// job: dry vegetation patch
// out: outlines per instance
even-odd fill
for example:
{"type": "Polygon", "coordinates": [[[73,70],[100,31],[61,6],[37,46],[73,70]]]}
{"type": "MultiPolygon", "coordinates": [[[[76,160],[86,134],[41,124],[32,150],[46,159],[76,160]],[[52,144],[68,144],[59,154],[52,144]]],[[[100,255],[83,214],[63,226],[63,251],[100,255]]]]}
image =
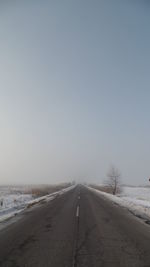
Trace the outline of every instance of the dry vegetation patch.
{"type": "MultiPolygon", "coordinates": [[[[103,185],[89,184],[89,186],[97,190],[111,194],[113,194],[113,188],[112,187],[107,185],[103,185]]],[[[121,187],[117,188],[117,190],[116,194],[120,194],[122,190],[121,191],[121,187]]]]}
{"type": "Polygon", "coordinates": [[[32,196],[36,198],[36,197],[40,197],[46,195],[59,191],[72,185],[70,184],[72,183],[61,183],[63,184],[51,185],[43,185],[33,186],[31,189],[32,196]]]}

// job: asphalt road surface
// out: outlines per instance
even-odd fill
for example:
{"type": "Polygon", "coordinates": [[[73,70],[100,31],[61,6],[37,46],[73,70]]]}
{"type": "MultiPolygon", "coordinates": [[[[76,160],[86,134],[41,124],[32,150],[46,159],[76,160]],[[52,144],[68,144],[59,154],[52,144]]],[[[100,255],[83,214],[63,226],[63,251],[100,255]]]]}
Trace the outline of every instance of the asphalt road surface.
{"type": "Polygon", "coordinates": [[[125,267],[150,267],[150,226],[147,225],[140,221],[126,210],[97,195],[85,187],[78,186],[73,189],[60,196],[48,203],[44,203],[39,208],[30,209],[22,215],[20,219],[0,231],[0,267],[117,267],[121,266],[125,267]]]}

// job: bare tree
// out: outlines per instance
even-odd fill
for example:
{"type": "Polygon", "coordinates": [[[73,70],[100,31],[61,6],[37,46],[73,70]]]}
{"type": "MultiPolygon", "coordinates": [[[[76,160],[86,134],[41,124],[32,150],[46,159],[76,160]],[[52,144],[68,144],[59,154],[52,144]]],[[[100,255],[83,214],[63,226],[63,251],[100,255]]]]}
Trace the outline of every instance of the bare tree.
{"type": "Polygon", "coordinates": [[[111,166],[108,172],[107,176],[108,178],[107,182],[107,186],[109,186],[110,187],[113,194],[114,195],[116,195],[116,193],[120,192],[120,182],[121,174],[119,170],[114,166],[111,166]]]}

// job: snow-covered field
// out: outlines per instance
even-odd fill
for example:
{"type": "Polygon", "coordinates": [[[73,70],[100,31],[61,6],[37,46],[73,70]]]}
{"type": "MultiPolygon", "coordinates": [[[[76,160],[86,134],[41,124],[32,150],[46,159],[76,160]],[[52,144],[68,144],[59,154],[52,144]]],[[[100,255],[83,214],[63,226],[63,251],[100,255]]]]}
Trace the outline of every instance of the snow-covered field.
{"type": "Polygon", "coordinates": [[[125,186],[123,187],[123,191],[120,195],[114,196],[112,195],[92,188],[91,190],[93,190],[99,194],[100,194],[109,199],[113,202],[121,206],[125,207],[131,211],[131,212],[137,216],[142,218],[148,220],[150,219],[150,187],[135,187],[125,186]]]}
{"type": "Polygon", "coordinates": [[[136,199],[137,200],[142,200],[146,201],[145,200],[150,202],[150,187],[136,187],[124,186],[123,189],[123,191],[121,195],[120,196],[125,199],[126,198],[131,198],[132,200],[136,199]]]}
{"type": "MultiPolygon", "coordinates": [[[[16,215],[28,207],[41,202],[42,201],[49,201],[53,199],[58,195],[62,194],[67,191],[73,188],[73,186],[67,187],[69,188],[62,189],[59,191],[40,197],[34,198],[31,193],[27,193],[27,188],[11,187],[4,186],[0,186],[0,222],[2,222],[16,215]]],[[[28,190],[29,192],[32,190],[28,190]]]]}
{"type": "Polygon", "coordinates": [[[21,190],[19,187],[1,186],[0,189],[0,222],[1,222],[6,219],[7,219],[12,216],[19,212],[20,210],[24,209],[27,203],[33,199],[32,194],[27,194],[23,188],[21,190]]]}

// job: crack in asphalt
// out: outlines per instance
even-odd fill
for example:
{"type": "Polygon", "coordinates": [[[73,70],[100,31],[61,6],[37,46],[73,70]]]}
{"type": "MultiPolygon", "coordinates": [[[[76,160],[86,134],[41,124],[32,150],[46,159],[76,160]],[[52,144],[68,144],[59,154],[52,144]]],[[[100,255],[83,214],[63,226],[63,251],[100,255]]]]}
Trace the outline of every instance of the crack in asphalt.
{"type": "MultiPolygon", "coordinates": [[[[75,249],[74,253],[73,262],[73,267],[77,267],[78,265],[78,256],[80,252],[84,246],[89,236],[94,229],[95,229],[96,225],[97,224],[95,224],[86,230],[85,235],[84,233],[84,237],[79,247],[79,231],[80,221],[80,217],[77,217],[77,224],[76,239],[75,249]]],[[[85,255],[89,255],[87,252],[85,255]]],[[[81,252],[80,257],[82,254],[81,252]]]]}
{"type": "Polygon", "coordinates": [[[79,253],[85,244],[89,236],[93,230],[96,226],[96,224],[93,225],[93,226],[88,229],[87,230],[85,233],[84,238],[77,250],[77,253],[79,253]]]}

